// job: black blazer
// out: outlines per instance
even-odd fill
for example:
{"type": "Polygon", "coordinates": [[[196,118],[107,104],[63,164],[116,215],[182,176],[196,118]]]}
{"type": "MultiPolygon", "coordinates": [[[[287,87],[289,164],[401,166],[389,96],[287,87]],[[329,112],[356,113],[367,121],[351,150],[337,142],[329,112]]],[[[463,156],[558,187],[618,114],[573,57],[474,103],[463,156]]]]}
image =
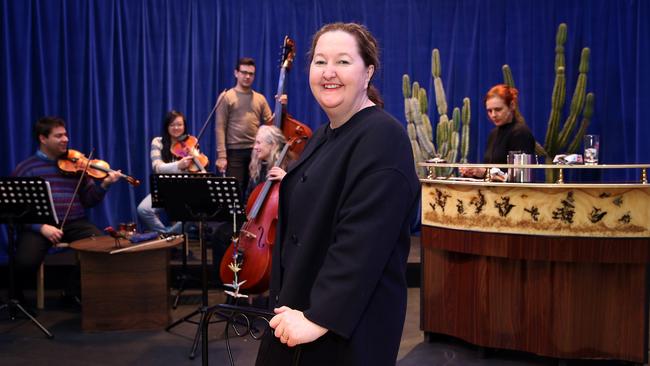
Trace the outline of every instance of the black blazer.
{"type": "Polygon", "coordinates": [[[409,139],[402,125],[378,107],[369,107],[359,112],[343,125],[333,130],[327,125],[322,126],[314,135],[300,158],[288,172],[281,184],[278,233],[273,253],[270,307],[286,306],[303,311],[308,319],[330,330],[326,335],[311,343],[292,348],[283,345],[269,333],[260,346],[257,365],[394,365],[402,333],[407,300],[406,265],[410,242],[410,223],[417,209],[420,187],[415,171],[409,139]]]}

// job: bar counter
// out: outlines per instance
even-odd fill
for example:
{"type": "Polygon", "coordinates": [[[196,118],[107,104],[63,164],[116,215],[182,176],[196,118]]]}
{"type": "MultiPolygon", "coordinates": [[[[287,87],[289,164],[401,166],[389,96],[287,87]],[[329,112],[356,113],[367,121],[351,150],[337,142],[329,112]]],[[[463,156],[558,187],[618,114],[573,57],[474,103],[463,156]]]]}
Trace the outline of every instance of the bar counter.
{"type": "MultiPolygon", "coordinates": [[[[650,165],[629,164],[589,167],[593,169],[640,169],[640,182],[599,184],[563,183],[505,183],[430,176],[422,181],[422,305],[421,328],[428,335],[435,333],[450,335],[484,347],[510,349],[563,359],[612,359],[643,363],[648,362],[648,287],[650,255],[650,187],[644,173],[650,165]]],[[[431,168],[454,168],[468,164],[422,164],[431,168]]],[[[566,167],[561,169],[584,169],[584,166],[566,167]]],[[[545,168],[550,166],[531,165],[522,167],[545,168]]]]}

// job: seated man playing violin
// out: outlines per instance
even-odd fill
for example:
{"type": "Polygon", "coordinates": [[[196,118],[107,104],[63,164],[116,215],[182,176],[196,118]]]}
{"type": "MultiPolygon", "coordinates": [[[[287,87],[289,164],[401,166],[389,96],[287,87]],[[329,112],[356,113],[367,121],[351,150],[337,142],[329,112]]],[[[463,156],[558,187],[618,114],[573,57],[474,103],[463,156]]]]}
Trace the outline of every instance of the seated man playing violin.
{"type": "MultiPolygon", "coordinates": [[[[12,175],[18,177],[41,177],[49,182],[56,212],[60,222],[64,217],[69,206],[69,212],[66,220],[62,228],[44,224],[25,225],[19,232],[16,253],[16,264],[17,278],[37,271],[49,248],[54,244],[61,242],[71,242],[89,237],[104,235],[101,231],[86,218],[85,209],[99,204],[104,197],[110,185],[120,179],[121,175],[120,171],[112,171],[98,184],[85,174],[76,195],[74,193],[80,178],[64,174],[57,165],[57,160],[63,156],[67,156],[68,146],[68,139],[65,123],[60,117],[43,117],[36,122],[33,129],[35,137],[39,143],[39,148],[34,155],[18,164],[12,175]]],[[[22,292],[18,289],[18,298],[22,297],[22,292]]]]}

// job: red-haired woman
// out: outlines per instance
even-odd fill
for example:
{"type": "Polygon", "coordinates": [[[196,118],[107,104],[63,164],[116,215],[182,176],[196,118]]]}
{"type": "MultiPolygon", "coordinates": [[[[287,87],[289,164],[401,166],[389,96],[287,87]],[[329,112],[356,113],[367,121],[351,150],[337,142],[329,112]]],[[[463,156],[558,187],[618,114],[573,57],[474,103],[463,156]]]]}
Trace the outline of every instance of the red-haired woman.
{"type": "MultiPolygon", "coordinates": [[[[504,84],[498,84],[491,88],[487,93],[484,98],[486,110],[489,118],[496,127],[490,132],[487,142],[487,147],[484,154],[484,163],[507,164],[508,151],[520,151],[524,153],[531,154],[535,154],[535,140],[533,134],[525,123],[517,108],[518,104],[518,89],[504,84]]],[[[486,172],[486,168],[459,168],[460,171],[463,176],[484,177],[486,172]]]]}

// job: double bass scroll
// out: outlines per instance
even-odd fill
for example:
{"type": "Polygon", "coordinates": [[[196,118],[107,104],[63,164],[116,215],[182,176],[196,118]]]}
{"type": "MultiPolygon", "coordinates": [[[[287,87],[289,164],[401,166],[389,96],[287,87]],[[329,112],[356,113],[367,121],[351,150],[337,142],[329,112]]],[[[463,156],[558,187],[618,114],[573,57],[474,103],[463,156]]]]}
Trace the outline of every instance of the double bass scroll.
{"type": "MultiPolygon", "coordinates": [[[[294,138],[296,142],[290,150],[296,155],[299,155],[304,149],[306,141],[311,137],[313,133],[310,127],[293,118],[286,110],[282,104],[276,100],[274,111],[274,119],[273,124],[281,130],[288,142],[294,138]]],[[[295,55],[295,42],[286,35],[284,41],[282,48],[282,53],[281,68],[276,96],[281,95],[285,93],[285,80],[288,72],[292,66],[295,55]]]]}

